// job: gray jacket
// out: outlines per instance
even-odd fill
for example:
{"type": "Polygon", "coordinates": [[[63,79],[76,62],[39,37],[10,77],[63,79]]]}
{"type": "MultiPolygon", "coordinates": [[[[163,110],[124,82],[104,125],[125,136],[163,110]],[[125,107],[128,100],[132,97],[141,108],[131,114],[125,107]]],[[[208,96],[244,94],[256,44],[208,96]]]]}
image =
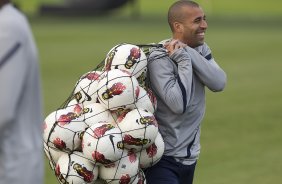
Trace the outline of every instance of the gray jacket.
{"type": "Polygon", "coordinates": [[[206,43],[205,44],[194,49],[187,46],[176,51],[169,57],[164,48],[153,49],[148,58],[149,62],[148,66],[149,72],[149,79],[153,90],[157,98],[157,109],[155,115],[159,124],[159,129],[165,141],[165,150],[164,155],[173,156],[178,160],[186,164],[193,164],[197,159],[200,152],[200,126],[205,113],[205,87],[208,87],[212,91],[216,92],[224,89],[226,81],[226,74],[217,64],[211,54],[211,51],[206,43]]]}
{"type": "Polygon", "coordinates": [[[40,79],[38,65],[37,50],[31,32],[30,28],[26,19],[21,13],[10,4],[5,4],[0,10],[0,100],[0,184],[39,184],[43,183],[43,163],[44,165],[42,132],[43,128],[40,79]]]}

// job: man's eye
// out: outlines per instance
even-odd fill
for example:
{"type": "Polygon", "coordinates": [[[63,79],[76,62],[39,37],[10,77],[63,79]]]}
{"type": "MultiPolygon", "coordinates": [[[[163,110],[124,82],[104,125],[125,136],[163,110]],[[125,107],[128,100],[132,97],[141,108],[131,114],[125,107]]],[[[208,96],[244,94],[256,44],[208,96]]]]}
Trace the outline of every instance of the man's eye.
{"type": "Polygon", "coordinates": [[[199,18],[194,20],[195,23],[198,23],[202,20],[199,18]]]}

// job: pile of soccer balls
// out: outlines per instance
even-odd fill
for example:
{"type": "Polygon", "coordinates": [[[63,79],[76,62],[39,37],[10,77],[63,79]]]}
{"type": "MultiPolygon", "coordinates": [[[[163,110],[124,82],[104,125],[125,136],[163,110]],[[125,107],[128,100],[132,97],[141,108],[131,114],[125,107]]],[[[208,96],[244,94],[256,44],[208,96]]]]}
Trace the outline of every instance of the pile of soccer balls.
{"type": "Polygon", "coordinates": [[[158,125],[154,115],[156,104],[156,99],[151,90],[146,83],[147,65],[147,60],[146,55],[140,47],[130,44],[120,44],[111,49],[100,67],[83,75],[77,82],[72,94],[68,99],[64,106],[58,109],[47,116],[44,122],[44,151],[50,162],[50,165],[54,172],[60,183],[83,184],[108,183],[113,184],[144,184],[146,182],[143,170],[155,164],[161,157],[164,151],[164,142],[158,130],[158,125]]]}

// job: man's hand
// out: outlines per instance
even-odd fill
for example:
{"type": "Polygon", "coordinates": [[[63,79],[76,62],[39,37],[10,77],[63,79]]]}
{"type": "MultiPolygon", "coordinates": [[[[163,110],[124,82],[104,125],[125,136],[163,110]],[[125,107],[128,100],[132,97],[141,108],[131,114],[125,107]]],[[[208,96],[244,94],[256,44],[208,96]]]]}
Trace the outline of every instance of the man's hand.
{"type": "Polygon", "coordinates": [[[170,41],[165,43],[164,46],[168,52],[169,56],[171,56],[177,49],[186,47],[187,45],[178,40],[173,39],[173,40],[170,41]]]}

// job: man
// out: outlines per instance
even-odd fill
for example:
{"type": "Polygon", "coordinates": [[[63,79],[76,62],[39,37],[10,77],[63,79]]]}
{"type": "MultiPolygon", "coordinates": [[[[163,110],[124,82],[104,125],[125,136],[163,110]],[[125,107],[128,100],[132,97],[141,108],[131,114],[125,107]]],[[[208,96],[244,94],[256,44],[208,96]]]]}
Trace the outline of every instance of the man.
{"type": "Polygon", "coordinates": [[[183,0],[174,3],[170,8],[168,12],[168,22],[172,31],[172,39],[163,41],[164,47],[152,50],[148,59],[149,76],[152,88],[158,100],[158,105],[155,115],[159,124],[159,129],[164,139],[165,145],[165,151],[161,160],[155,165],[146,171],[147,184],[154,184],[158,183],[165,184],[192,184],[196,162],[199,156],[200,150],[200,130],[201,124],[205,111],[205,86],[214,92],[223,90],[226,82],[226,74],[218,65],[215,61],[208,46],[204,41],[205,34],[207,27],[206,17],[202,9],[196,2],[183,0]]]}
{"type": "Polygon", "coordinates": [[[13,7],[9,0],[0,0],[0,86],[1,90],[0,94],[0,184],[38,184],[43,183],[43,166],[44,162],[43,155],[42,126],[43,122],[42,120],[41,95],[40,80],[38,64],[37,51],[29,25],[23,14],[13,7]]]}

